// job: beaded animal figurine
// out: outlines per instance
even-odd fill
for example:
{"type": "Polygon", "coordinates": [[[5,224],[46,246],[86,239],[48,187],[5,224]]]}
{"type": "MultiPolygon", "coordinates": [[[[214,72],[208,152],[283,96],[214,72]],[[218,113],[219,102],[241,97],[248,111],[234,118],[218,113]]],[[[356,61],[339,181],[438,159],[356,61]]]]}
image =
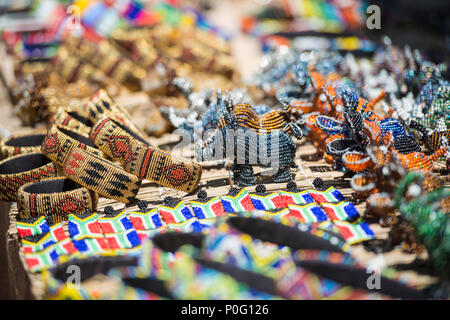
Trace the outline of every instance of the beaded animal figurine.
{"type": "Polygon", "coordinates": [[[224,96],[219,88],[216,93],[216,100],[212,99],[212,90],[204,90],[197,92],[192,91],[193,84],[187,78],[175,78],[171,83],[180,90],[189,102],[189,107],[185,109],[177,109],[173,107],[168,107],[164,106],[160,107],[161,115],[174,127],[185,131],[196,140],[201,138],[203,133],[207,130],[214,129],[217,127],[229,100],[241,103],[251,101],[245,91],[237,89],[231,91],[227,91],[224,96]]]}
{"type": "MultiPolygon", "coordinates": [[[[391,133],[385,135],[382,141],[382,144],[373,143],[372,146],[378,146],[383,148],[377,149],[379,154],[383,154],[384,162],[389,162],[391,158],[395,157],[402,166],[409,170],[418,171],[425,173],[430,173],[433,169],[433,161],[443,156],[450,159],[450,154],[448,150],[448,146],[443,139],[441,148],[440,148],[430,155],[420,152],[411,152],[407,154],[403,154],[394,148],[395,144],[391,133]]],[[[342,157],[344,167],[349,170],[357,173],[369,170],[369,171],[376,166],[376,161],[380,161],[380,159],[375,159],[369,154],[372,152],[367,149],[363,152],[357,151],[350,151],[345,153],[342,157]]]]}
{"type": "Polygon", "coordinates": [[[444,128],[437,130],[429,130],[424,126],[416,121],[412,120],[409,125],[410,128],[416,130],[420,133],[421,137],[420,139],[421,143],[425,146],[426,150],[431,153],[437,150],[441,147],[442,141],[444,137],[448,140],[450,139],[450,129],[446,129],[444,122],[444,128]]]}
{"type": "Polygon", "coordinates": [[[426,158],[427,162],[423,163],[420,162],[423,157],[414,158],[417,162],[407,163],[402,155],[394,150],[390,149],[385,145],[371,147],[366,149],[366,153],[349,152],[344,155],[344,164],[354,171],[361,172],[352,177],[350,184],[355,191],[354,198],[363,199],[367,199],[367,214],[381,219],[381,224],[385,226],[395,223],[394,215],[394,207],[391,195],[399,180],[410,170],[420,172],[424,175],[423,189],[427,191],[431,191],[441,187],[446,182],[449,180],[450,176],[441,177],[436,175],[429,170],[424,170],[429,164],[429,158],[426,158]],[[423,169],[417,171],[418,163],[420,163],[423,169]]]}
{"type": "MultiPolygon", "coordinates": [[[[384,95],[383,91],[375,100],[368,102],[358,98],[353,92],[344,90],[341,95],[344,111],[335,118],[320,115],[316,119],[317,127],[330,136],[327,138],[326,153],[333,161],[336,169],[342,168],[342,163],[341,158],[344,153],[351,151],[362,151],[367,144],[380,145],[381,141],[393,136],[393,142],[392,147],[406,163],[412,161],[407,158],[422,158],[422,155],[409,155],[421,151],[420,147],[416,140],[408,133],[400,122],[392,117],[394,110],[388,107],[387,114],[383,117],[377,116],[371,110],[376,100],[382,99],[384,95]]],[[[333,96],[329,94],[330,104],[333,96]]],[[[420,159],[421,163],[428,159],[420,159]]],[[[440,154],[444,150],[439,150],[440,154]]]]}
{"type": "Polygon", "coordinates": [[[253,172],[253,166],[256,165],[277,170],[272,178],[275,183],[286,182],[291,180],[290,168],[295,156],[296,150],[296,146],[288,133],[290,130],[297,139],[301,139],[303,135],[301,130],[295,123],[285,123],[281,130],[257,135],[256,131],[246,127],[240,124],[234,112],[227,112],[224,117],[225,124],[215,135],[210,138],[205,147],[201,149],[202,155],[207,159],[214,157],[217,160],[221,160],[231,158],[231,168],[234,180],[241,186],[247,186],[255,184],[255,178],[253,172]]]}
{"type": "Polygon", "coordinates": [[[401,214],[410,224],[413,227],[419,241],[424,245],[427,250],[431,265],[440,276],[446,280],[450,280],[450,210],[450,190],[442,187],[428,193],[424,193],[422,187],[424,176],[418,173],[410,172],[399,184],[394,197],[395,203],[401,214]]]}

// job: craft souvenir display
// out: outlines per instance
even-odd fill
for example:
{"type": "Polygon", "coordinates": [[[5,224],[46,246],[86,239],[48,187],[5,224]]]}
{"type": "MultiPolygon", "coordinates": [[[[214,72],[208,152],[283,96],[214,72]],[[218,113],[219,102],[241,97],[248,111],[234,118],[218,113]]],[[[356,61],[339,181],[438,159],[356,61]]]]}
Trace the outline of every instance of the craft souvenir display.
{"type": "MultiPolygon", "coordinates": [[[[0,201],[11,202],[11,209],[3,221],[8,240],[6,268],[27,280],[31,297],[49,299],[381,299],[448,299],[450,295],[449,181],[450,157],[450,90],[445,65],[429,61],[417,50],[396,47],[387,37],[378,45],[363,38],[334,33],[361,28],[360,1],[352,1],[344,6],[335,1],[304,1],[301,10],[297,1],[285,1],[272,28],[289,32],[261,37],[264,53],[258,70],[244,82],[236,59],[248,53],[245,48],[235,52],[223,33],[194,8],[164,2],[110,1],[73,1],[81,8],[79,31],[66,30],[64,12],[72,2],[57,2],[47,21],[30,33],[22,27],[2,32],[6,59],[13,63],[13,82],[2,73],[14,114],[24,125],[37,127],[26,135],[0,129],[0,201]],[[367,284],[372,266],[376,265],[380,288],[372,289],[367,284]],[[67,267],[80,267],[81,277],[76,285],[68,280],[67,267]],[[426,277],[418,277],[412,265],[422,260],[426,277]],[[407,262],[408,273],[392,263],[398,259],[407,262]],[[386,252],[393,256],[379,263],[386,252]],[[315,31],[309,40],[305,30],[315,31]]],[[[244,21],[243,30],[253,34],[265,34],[266,19],[264,15],[244,21]]],[[[41,2],[24,11],[33,14],[43,9],[41,2]]]]}

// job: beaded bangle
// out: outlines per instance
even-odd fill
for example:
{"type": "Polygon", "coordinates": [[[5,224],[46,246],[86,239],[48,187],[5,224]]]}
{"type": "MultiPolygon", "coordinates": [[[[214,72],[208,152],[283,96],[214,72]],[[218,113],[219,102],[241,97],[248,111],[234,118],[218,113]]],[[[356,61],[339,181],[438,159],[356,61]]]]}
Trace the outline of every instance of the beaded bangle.
{"type": "Polygon", "coordinates": [[[105,154],[109,155],[112,159],[121,163],[127,172],[131,173],[141,178],[153,181],[163,186],[187,192],[195,190],[199,183],[202,171],[201,166],[193,162],[183,159],[178,159],[165,152],[151,146],[141,137],[123,125],[110,118],[104,117],[95,124],[91,131],[90,138],[105,154]]]}
{"type": "Polygon", "coordinates": [[[131,129],[134,132],[139,133],[140,136],[147,137],[144,133],[138,129],[130,119],[132,118],[127,111],[123,108],[118,105],[108,94],[105,90],[99,90],[96,94],[91,97],[85,104],[86,111],[89,115],[91,121],[95,123],[101,118],[105,116],[109,117],[131,129]]]}
{"type": "Polygon", "coordinates": [[[17,194],[18,200],[19,217],[21,220],[33,217],[34,218],[42,216],[50,217],[52,222],[55,223],[66,221],[69,214],[83,213],[87,209],[95,211],[98,199],[97,194],[83,187],[74,181],[63,177],[43,179],[39,182],[29,183],[20,187],[17,194]]]}
{"type": "Polygon", "coordinates": [[[23,135],[11,137],[6,140],[0,140],[0,159],[5,159],[12,156],[22,154],[41,152],[40,147],[45,136],[45,134],[32,134],[30,135],[23,135]]]}
{"type": "Polygon", "coordinates": [[[89,135],[90,129],[93,124],[90,119],[88,119],[78,114],[77,112],[67,111],[63,108],[59,108],[52,120],[53,124],[61,125],[69,128],[73,131],[75,131],[84,135],[89,135]]]}
{"type": "Polygon", "coordinates": [[[57,177],[57,169],[55,164],[41,153],[32,153],[28,154],[14,156],[0,162],[0,200],[7,201],[17,201],[17,191],[21,186],[30,182],[37,182],[44,178],[53,177],[57,177]]]}
{"type": "Polygon", "coordinates": [[[93,143],[88,138],[77,133],[65,127],[58,125],[54,125],[48,132],[42,144],[42,153],[57,164],[61,166],[65,163],[72,149],[78,147],[98,156],[103,157],[103,152],[97,149],[93,143]]]}
{"type": "Polygon", "coordinates": [[[121,168],[115,165],[111,162],[87,151],[79,147],[73,147],[70,151],[63,164],[63,171],[66,176],[88,189],[96,192],[108,198],[114,199],[120,202],[129,203],[135,198],[141,184],[141,179],[133,175],[126,172],[121,168]]]}

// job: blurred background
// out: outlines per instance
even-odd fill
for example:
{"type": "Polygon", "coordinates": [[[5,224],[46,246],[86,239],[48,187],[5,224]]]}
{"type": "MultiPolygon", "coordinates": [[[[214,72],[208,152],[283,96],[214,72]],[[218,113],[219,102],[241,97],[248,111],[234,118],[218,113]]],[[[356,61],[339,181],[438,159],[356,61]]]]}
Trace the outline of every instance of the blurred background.
{"type": "MultiPolygon", "coordinates": [[[[170,60],[169,67],[176,69],[178,76],[189,73],[189,77],[193,77],[192,69],[202,65],[203,71],[219,47],[222,69],[215,73],[221,76],[226,75],[225,83],[208,74],[207,79],[217,87],[226,88],[228,84],[239,85],[238,79],[248,79],[258,70],[263,54],[287,46],[293,46],[303,50],[336,50],[370,58],[377,49],[389,42],[401,48],[408,44],[412,49],[419,49],[426,60],[449,63],[450,59],[450,1],[444,0],[242,0],[77,0],[73,1],[63,0],[0,0],[0,29],[1,33],[0,54],[2,61],[0,68],[0,78],[4,85],[0,92],[1,103],[0,110],[11,110],[7,105],[22,105],[19,98],[12,97],[19,83],[24,83],[19,74],[30,73],[36,74],[44,64],[57,63],[58,50],[65,63],[60,63],[62,69],[54,68],[60,76],[55,83],[71,82],[75,79],[64,79],[64,70],[71,67],[74,61],[65,59],[61,49],[69,36],[74,35],[94,44],[104,40],[116,46],[117,34],[122,30],[147,30],[158,27],[163,30],[166,26],[178,30],[177,35],[156,31],[156,39],[150,47],[163,43],[166,49],[158,48],[157,56],[170,60]],[[182,33],[190,28],[201,31],[208,36],[201,36],[198,41],[189,41],[182,33]],[[376,5],[380,15],[376,17],[366,13],[371,5],[376,5]],[[373,19],[380,28],[370,29],[367,25],[368,18],[373,19]],[[186,44],[179,45],[184,37],[186,44]],[[183,47],[181,54],[175,52],[183,47]]],[[[13,129],[21,126],[17,118],[6,111],[0,121],[0,128],[13,129]]],[[[146,91],[152,94],[152,103],[159,105],[168,103],[166,99],[160,103],[154,92],[146,91]]],[[[194,79],[194,83],[205,83],[204,73],[194,79]]],[[[139,57],[126,54],[128,58],[140,65],[139,57]]],[[[142,51],[150,60],[153,53],[149,48],[142,51]]],[[[93,64],[85,57],[79,56],[84,64],[93,64]]],[[[170,92],[156,92],[161,96],[171,96],[170,92]]],[[[128,49],[121,40],[121,52],[128,49]]],[[[448,79],[447,69],[443,67],[443,72],[448,79]]],[[[193,34],[186,31],[188,38],[193,34]]],[[[114,96],[114,89],[108,88],[114,96]]],[[[14,108],[16,115],[21,112],[14,108]]],[[[101,65],[93,65],[98,69],[101,65]]],[[[156,85],[146,83],[151,87],[156,85]]]]}
{"type": "Polygon", "coordinates": [[[238,59],[244,74],[251,73],[257,60],[252,58],[262,50],[267,50],[274,41],[274,36],[282,36],[290,39],[301,36],[306,37],[314,34],[334,38],[354,35],[360,40],[346,38],[335,46],[339,49],[355,48],[365,52],[372,51],[372,44],[360,42],[366,39],[379,43],[384,35],[389,36],[395,44],[401,47],[408,44],[412,47],[421,49],[433,61],[449,61],[450,2],[446,0],[254,0],[143,0],[91,1],[43,0],[39,1],[23,0],[0,0],[0,28],[3,32],[3,40],[17,51],[22,50],[25,55],[47,57],[55,53],[54,47],[64,37],[57,31],[67,17],[67,10],[71,5],[80,9],[80,18],[76,18],[89,32],[106,36],[126,23],[140,26],[156,24],[162,20],[177,24],[179,17],[171,8],[180,8],[195,16],[196,22],[200,27],[211,30],[232,41],[234,54],[238,59]],[[370,30],[366,27],[367,9],[370,5],[379,5],[381,29],[370,30]]]}

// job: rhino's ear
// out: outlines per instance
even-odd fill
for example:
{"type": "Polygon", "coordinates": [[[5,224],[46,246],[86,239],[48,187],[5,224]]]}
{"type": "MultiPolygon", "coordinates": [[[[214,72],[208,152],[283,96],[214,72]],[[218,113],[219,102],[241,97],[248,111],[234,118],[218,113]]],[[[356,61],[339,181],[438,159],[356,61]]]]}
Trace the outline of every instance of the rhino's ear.
{"type": "Polygon", "coordinates": [[[181,77],[175,77],[172,81],[172,85],[173,85],[179,90],[183,93],[184,96],[188,98],[189,96],[193,91],[194,86],[193,85],[192,81],[190,79],[181,77]]]}
{"type": "Polygon", "coordinates": [[[230,126],[231,124],[229,112],[225,112],[223,119],[224,119],[226,126],[230,126]]]}
{"type": "Polygon", "coordinates": [[[290,113],[291,111],[291,105],[290,105],[288,100],[286,99],[288,98],[278,97],[277,96],[277,100],[280,102],[281,106],[286,113],[290,113]]]}
{"type": "Polygon", "coordinates": [[[233,110],[233,103],[230,92],[228,90],[226,91],[225,104],[226,108],[228,112],[232,112],[233,110]]]}
{"type": "Polygon", "coordinates": [[[222,100],[222,93],[221,89],[218,89],[216,92],[216,104],[219,105],[222,100]]]}

